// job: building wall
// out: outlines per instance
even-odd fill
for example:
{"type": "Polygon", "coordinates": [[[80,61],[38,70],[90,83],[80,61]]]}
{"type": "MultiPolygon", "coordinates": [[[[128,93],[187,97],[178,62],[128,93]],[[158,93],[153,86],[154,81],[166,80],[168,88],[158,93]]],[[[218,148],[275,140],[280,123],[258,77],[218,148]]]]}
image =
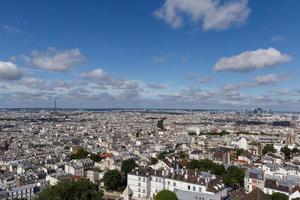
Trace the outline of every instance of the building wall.
{"type": "MultiPolygon", "coordinates": [[[[197,193],[197,197],[201,197],[201,200],[220,200],[222,196],[226,196],[226,190],[221,191],[217,194],[212,193],[206,191],[206,186],[204,185],[195,184],[179,180],[152,175],[148,177],[146,177],[136,174],[128,174],[128,185],[133,193],[133,199],[147,199],[154,198],[157,193],[163,189],[167,189],[174,192],[179,195],[182,195],[182,198],[197,193]]],[[[192,199],[194,199],[196,196],[194,195],[192,199]]],[[[187,200],[186,198],[181,200],[187,200]]]]}
{"type": "Polygon", "coordinates": [[[150,179],[149,177],[145,177],[137,175],[128,174],[128,179],[127,177],[128,183],[128,184],[133,192],[133,198],[138,198],[145,199],[149,198],[150,194],[150,179]]]}

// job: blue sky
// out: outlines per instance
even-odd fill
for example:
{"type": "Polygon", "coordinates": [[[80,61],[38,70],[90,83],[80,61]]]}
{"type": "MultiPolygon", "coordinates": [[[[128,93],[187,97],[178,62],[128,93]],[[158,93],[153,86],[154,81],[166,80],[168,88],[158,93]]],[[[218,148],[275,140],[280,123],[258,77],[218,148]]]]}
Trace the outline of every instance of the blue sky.
{"type": "Polygon", "coordinates": [[[28,1],[1,0],[0,26],[0,107],[52,107],[55,98],[60,107],[88,107],[92,108],[113,107],[138,107],[157,108],[242,109],[260,106],[267,109],[282,110],[300,110],[300,81],[299,77],[300,51],[300,1],[294,0],[137,0],[124,1],[122,0],[50,1],[26,0],[28,1]]]}

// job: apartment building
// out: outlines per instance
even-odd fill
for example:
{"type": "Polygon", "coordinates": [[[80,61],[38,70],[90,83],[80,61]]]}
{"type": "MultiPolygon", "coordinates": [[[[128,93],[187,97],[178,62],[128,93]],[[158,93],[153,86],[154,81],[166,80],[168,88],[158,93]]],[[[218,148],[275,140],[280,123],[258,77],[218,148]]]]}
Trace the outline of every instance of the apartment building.
{"type": "Polygon", "coordinates": [[[156,170],[145,168],[139,168],[128,174],[127,180],[128,182],[127,191],[130,190],[132,194],[126,199],[137,200],[145,200],[154,199],[155,195],[161,190],[166,189],[175,192],[179,200],[186,200],[190,199],[195,200],[220,200],[227,196],[225,188],[221,180],[215,176],[209,173],[205,172],[201,172],[193,170],[184,170],[186,169],[176,170],[173,169],[169,170],[156,170]]]}

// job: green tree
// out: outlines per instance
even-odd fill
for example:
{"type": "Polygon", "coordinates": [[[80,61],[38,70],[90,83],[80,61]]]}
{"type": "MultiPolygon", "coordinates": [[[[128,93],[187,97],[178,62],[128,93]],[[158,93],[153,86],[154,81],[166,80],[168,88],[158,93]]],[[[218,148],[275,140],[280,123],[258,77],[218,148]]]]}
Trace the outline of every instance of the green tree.
{"type": "Polygon", "coordinates": [[[126,186],[126,181],[122,175],[120,171],[116,170],[110,170],[105,173],[103,178],[104,186],[105,186],[107,190],[114,191],[120,191],[120,192],[124,190],[126,186]]]}
{"type": "Polygon", "coordinates": [[[103,191],[99,190],[98,185],[94,184],[88,180],[86,179],[81,179],[77,181],[68,180],[64,180],[59,182],[54,186],[49,187],[44,190],[40,193],[38,195],[36,199],[37,200],[90,200],[102,200],[103,195],[103,191]]]}
{"type": "Polygon", "coordinates": [[[150,161],[151,165],[154,165],[158,163],[158,159],[151,157],[150,161]]]}
{"type": "Polygon", "coordinates": [[[239,185],[243,185],[244,181],[244,178],[245,174],[243,170],[235,166],[231,166],[229,167],[228,167],[224,175],[223,176],[223,181],[225,185],[234,185],[238,184],[239,185]]]}
{"type": "Polygon", "coordinates": [[[187,159],[188,158],[188,154],[182,151],[180,151],[179,154],[180,159],[187,159]]]}
{"type": "Polygon", "coordinates": [[[121,167],[121,171],[125,176],[126,178],[127,176],[127,174],[131,172],[134,168],[138,166],[135,161],[134,159],[126,159],[128,160],[124,160],[122,163],[121,167]]]}
{"type": "Polygon", "coordinates": [[[295,154],[300,152],[297,148],[293,148],[292,150],[292,154],[295,154]]]}
{"type": "Polygon", "coordinates": [[[272,194],[271,197],[272,200],[288,200],[289,199],[287,195],[280,193],[275,192],[275,193],[272,194]]]}
{"type": "Polygon", "coordinates": [[[273,153],[277,152],[276,151],[276,150],[273,145],[274,144],[268,144],[263,148],[262,153],[264,155],[270,152],[273,153]]]}
{"type": "Polygon", "coordinates": [[[286,147],[282,147],[280,151],[284,154],[285,161],[286,160],[292,159],[291,158],[292,150],[289,148],[287,147],[289,146],[284,146],[286,147]]]}
{"type": "Polygon", "coordinates": [[[161,130],[165,130],[164,125],[164,120],[167,118],[164,118],[160,119],[157,123],[157,127],[161,129],[161,130]]]}
{"type": "Polygon", "coordinates": [[[179,143],[178,143],[175,145],[175,149],[177,149],[183,144],[179,143]]]}
{"type": "Polygon", "coordinates": [[[166,156],[167,152],[165,151],[164,151],[160,153],[159,154],[157,158],[160,160],[164,160],[166,156]]]}
{"type": "Polygon", "coordinates": [[[155,200],[178,200],[176,194],[174,192],[167,190],[160,190],[162,191],[158,192],[154,199],[155,200]]]}
{"type": "Polygon", "coordinates": [[[213,161],[206,159],[202,160],[193,160],[188,163],[186,167],[188,168],[186,169],[196,169],[200,171],[204,171],[208,172],[209,171],[214,174],[219,175],[221,175],[225,173],[225,169],[223,165],[220,165],[213,163],[213,161]]]}
{"type": "Polygon", "coordinates": [[[87,158],[87,157],[89,154],[90,153],[82,148],[79,148],[76,152],[71,154],[70,157],[72,159],[82,159],[87,158]]]}
{"type": "Polygon", "coordinates": [[[243,149],[237,149],[235,155],[236,153],[236,157],[240,156],[240,154],[241,156],[244,151],[243,149]]]}
{"type": "Polygon", "coordinates": [[[103,159],[101,157],[96,154],[92,153],[94,154],[92,154],[88,157],[95,162],[99,162],[103,159]]]}

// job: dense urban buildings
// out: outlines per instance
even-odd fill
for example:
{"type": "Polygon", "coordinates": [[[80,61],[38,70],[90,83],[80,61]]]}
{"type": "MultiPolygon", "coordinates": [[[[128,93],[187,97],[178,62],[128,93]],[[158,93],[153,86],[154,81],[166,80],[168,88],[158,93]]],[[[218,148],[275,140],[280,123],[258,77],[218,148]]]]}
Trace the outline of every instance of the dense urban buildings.
{"type": "Polygon", "coordinates": [[[300,198],[300,142],[299,137],[300,119],[298,113],[255,112],[217,111],[171,110],[81,110],[60,110],[52,111],[39,109],[35,110],[8,110],[2,109],[0,115],[0,195],[2,199],[9,199],[22,198],[33,199],[46,188],[53,186],[62,180],[70,180],[87,179],[96,184],[104,191],[104,198],[111,199],[153,199],[161,190],[169,190],[175,193],[178,199],[208,200],[235,199],[246,198],[254,192],[262,192],[266,195],[281,193],[291,199],[300,198]],[[119,172],[125,183],[117,187],[109,186],[111,178],[105,178],[109,172],[119,172]],[[124,162],[128,160],[126,169],[124,162]]]}

